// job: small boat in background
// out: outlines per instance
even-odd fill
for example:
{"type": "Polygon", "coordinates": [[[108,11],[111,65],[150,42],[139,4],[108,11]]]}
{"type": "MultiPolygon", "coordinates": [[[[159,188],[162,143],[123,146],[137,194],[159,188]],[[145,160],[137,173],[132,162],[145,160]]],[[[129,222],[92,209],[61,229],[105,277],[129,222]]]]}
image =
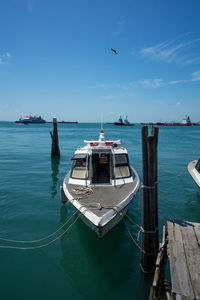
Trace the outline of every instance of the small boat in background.
{"type": "Polygon", "coordinates": [[[135,123],[131,123],[128,121],[128,117],[126,115],[126,119],[125,117],[124,122],[123,120],[121,116],[120,116],[119,120],[116,122],[114,122],[114,125],[129,126],[133,126],[134,124],[135,123]]]}
{"type": "Polygon", "coordinates": [[[56,123],[65,124],[78,124],[78,121],[59,121],[56,123]]]}
{"type": "Polygon", "coordinates": [[[188,164],[188,171],[199,188],[200,188],[200,158],[198,161],[196,160],[193,161],[188,164]]]}
{"type": "Polygon", "coordinates": [[[134,168],[130,165],[127,151],[121,144],[120,140],[105,140],[103,129],[101,129],[99,140],[84,141],[87,145],[75,151],[73,158],[72,156],[73,164],[72,168],[65,176],[61,190],[61,201],[64,202],[69,201],[78,211],[84,222],[95,231],[100,238],[101,238],[115,226],[124,216],[133,198],[136,194],[139,188],[139,183],[140,183],[138,175],[134,168]]]}
{"type": "Polygon", "coordinates": [[[31,117],[33,116],[25,116],[24,118],[20,118],[17,122],[16,120],[15,123],[30,124],[39,124],[46,123],[46,121],[40,116],[36,117],[38,116],[31,117]]]}

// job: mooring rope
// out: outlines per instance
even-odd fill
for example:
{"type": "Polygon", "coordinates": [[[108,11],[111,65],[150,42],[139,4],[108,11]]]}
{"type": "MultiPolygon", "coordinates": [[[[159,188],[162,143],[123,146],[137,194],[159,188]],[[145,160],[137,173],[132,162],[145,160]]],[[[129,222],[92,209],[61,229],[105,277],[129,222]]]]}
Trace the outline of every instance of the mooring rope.
{"type": "Polygon", "coordinates": [[[124,223],[126,227],[130,237],[131,237],[131,239],[133,242],[137,247],[138,249],[139,247],[139,250],[145,254],[152,255],[154,255],[160,252],[162,248],[161,246],[158,250],[155,250],[157,251],[151,253],[146,251],[143,249],[142,248],[133,237],[125,221],[123,220],[124,223]]]}
{"type": "Polygon", "coordinates": [[[49,235],[37,240],[26,241],[22,240],[14,240],[0,237],[0,241],[1,240],[9,242],[22,243],[32,243],[39,242],[43,240],[45,240],[56,234],[58,232],[70,221],[77,212],[76,210],[73,215],[60,227],[54,232],[49,235]]]}
{"type": "MultiPolygon", "coordinates": [[[[65,231],[54,239],[49,242],[45,244],[31,247],[23,247],[11,246],[5,245],[7,246],[0,246],[0,248],[10,249],[27,250],[32,250],[42,248],[48,246],[56,241],[62,237],[76,222],[80,216],[79,214],[78,216],[69,226],[65,231]]],[[[72,217],[71,215],[70,219],[72,217]]],[[[76,212],[77,214],[77,211],[76,212]]],[[[74,217],[74,214],[73,215],[74,217]]]]}
{"type": "Polygon", "coordinates": [[[158,167],[164,171],[164,172],[175,176],[180,177],[183,175],[185,175],[183,174],[187,171],[187,167],[183,170],[185,171],[180,172],[182,173],[176,174],[172,172],[167,170],[161,166],[158,167]]]}
{"type": "Polygon", "coordinates": [[[135,222],[130,216],[127,215],[129,214],[125,214],[128,219],[135,225],[139,228],[140,228],[141,231],[142,227],[135,222]]]}
{"type": "Polygon", "coordinates": [[[138,205],[139,209],[141,208],[141,189],[142,191],[141,185],[143,184],[140,184],[139,191],[138,205]]]}

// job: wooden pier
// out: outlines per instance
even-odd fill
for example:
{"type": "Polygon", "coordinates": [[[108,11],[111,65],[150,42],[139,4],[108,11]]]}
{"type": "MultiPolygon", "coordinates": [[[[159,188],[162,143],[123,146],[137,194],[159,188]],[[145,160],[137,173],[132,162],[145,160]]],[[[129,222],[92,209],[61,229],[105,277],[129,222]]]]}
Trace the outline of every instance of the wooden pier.
{"type": "Polygon", "coordinates": [[[164,299],[164,294],[166,293],[168,299],[189,300],[196,299],[200,299],[200,223],[196,223],[185,221],[176,220],[174,221],[167,221],[166,233],[164,229],[163,240],[161,245],[161,249],[157,256],[156,267],[153,284],[150,296],[150,299],[164,299]],[[171,284],[170,284],[165,281],[165,269],[167,258],[169,258],[171,279],[171,284]],[[171,285],[171,286],[171,293],[169,287],[171,285]]]}

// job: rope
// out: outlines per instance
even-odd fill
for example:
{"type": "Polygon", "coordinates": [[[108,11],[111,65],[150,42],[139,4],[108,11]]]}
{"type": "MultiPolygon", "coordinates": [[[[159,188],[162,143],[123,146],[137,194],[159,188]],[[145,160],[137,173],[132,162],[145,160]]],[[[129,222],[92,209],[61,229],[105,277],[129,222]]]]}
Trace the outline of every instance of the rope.
{"type": "Polygon", "coordinates": [[[133,219],[128,216],[128,214],[125,214],[130,221],[139,228],[140,228],[141,231],[142,227],[136,223],[133,219]]]}
{"type": "Polygon", "coordinates": [[[141,207],[141,192],[142,188],[141,190],[141,184],[139,190],[139,194],[138,205],[140,209],[141,207]]]}
{"type": "Polygon", "coordinates": [[[166,171],[166,169],[161,166],[158,168],[162,168],[160,169],[164,170],[164,172],[175,176],[179,177],[183,175],[184,175],[185,171],[186,173],[187,167],[184,169],[184,171],[178,174],[172,173],[174,172],[166,171]]]}
{"type": "Polygon", "coordinates": [[[77,212],[76,210],[75,212],[63,225],[54,232],[51,234],[47,236],[37,240],[28,241],[18,240],[14,240],[5,238],[1,238],[0,236],[0,240],[6,241],[9,242],[25,243],[32,243],[39,242],[43,240],[45,240],[54,235],[62,229],[73,217],[77,212]]]}
{"type": "Polygon", "coordinates": [[[141,189],[151,189],[149,190],[154,189],[155,189],[155,188],[157,184],[157,181],[156,183],[155,181],[153,186],[146,186],[148,185],[141,184],[141,189]]]}
{"type": "Polygon", "coordinates": [[[106,209],[112,209],[118,213],[119,212],[119,208],[116,206],[117,207],[113,206],[106,206],[102,205],[99,203],[92,203],[88,205],[83,204],[80,208],[80,210],[82,210],[82,213],[86,211],[87,209],[94,210],[92,209],[96,210],[99,209],[97,210],[102,210],[103,208],[106,209]],[[83,210],[81,209],[83,208],[83,210]]]}
{"type": "Polygon", "coordinates": [[[42,248],[48,246],[56,241],[64,235],[76,222],[80,216],[79,214],[78,216],[70,225],[65,231],[53,240],[45,244],[32,247],[23,247],[7,246],[0,246],[0,248],[12,249],[27,250],[32,250],[42,248]]]}
{"type": "Polygon", "coordinates": [[[93,193],[93,192],[92,188],[88,187],[77,187],[75,188],[70,191],[76,195],[89,195],[93,193]]]}
{"type": "Polygon", "coordinates": [[[133,237],[125,221],[123,221],[131,238],[131,239],[134,243],[140,250],[142,252],[145,254],[152,255],[154,255],[160,252],[162,248],[161,246],[159,249],[152,253],[146,251],[142,249],[142,248],[136,241],[133,237]]]}
{"type": "Polygon", "coordinates": [[[150,231],[146,230],[141,227],[141,232],[145,234],[147,233],[148,234],[152,234],[156,233],[156,231],[160,228],[156,227],[155,230],[150,231]]]}

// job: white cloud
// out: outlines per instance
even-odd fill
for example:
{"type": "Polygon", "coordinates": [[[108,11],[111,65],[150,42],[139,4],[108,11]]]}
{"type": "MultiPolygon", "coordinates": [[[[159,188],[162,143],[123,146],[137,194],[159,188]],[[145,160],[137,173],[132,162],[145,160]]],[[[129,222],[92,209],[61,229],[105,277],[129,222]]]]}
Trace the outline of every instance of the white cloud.
{"type": "Polygon", "coordinates": [[[6,52],[5,54],[9,59],[11,56],[12,55],[8,52],[6,52]]]}
{"type": "Polygon", "coordinates": [[[133,97],[135,96],[134,92],[134,88],[136,87],[149,88],[153,88],[155,89],[167,86],[172,85],[195,82],[200,81],[200,70],[197,71],[192,73],[189,78],[183,79],[170,80],[166,80],[162,78],[151,78],[143,79],[136,81],[129,82],[125,83],[99,84],[89,88],[98,88],[106,90],[112,90],[109,95],[107,95],[103,96],[103,99],[109,100],[133,97]],[[118,89],[119,93],[115,93],[118,89]],[[112,91],[114,91],[113,95],[112,91]]]}
{"type": "Polygon", "coordinates": [[[140,52],[143,56],[151,58],[153,60],[171,62],[177,62],[185,64],[189,64],[200,61],[200,56],[194,57],[193,51],[194,49],[193,47],[195,43],[199,48],[200,42],[200,38],[197,38],[192,40],[186,41],[182,39],[182,41],[178,42],[178,39],[171,40],[162,42],[150,47],[145,48],[140,51],[140,52]]]}
{"type": "Polygon", "coordinates": [[[159,78],[155,78],[157,79],[145,79],[138,82],[141,85],[146,88],[158,88],[163,86],[166,85],[166,84],[163,79],[159,78]]]}
{"type": "Polygon", "coordinates": [[[200,81],[200,71],[196,71],[190,75],[190,78],[186,79],[175,80],[171,81],[167,81],[163,79],[159,78],[160,79],[145,79],[138,82],[141,85],[146,88],[158,88],[169,85],[174,85],[184,83],[186,83],[200,81]]]}
{"type": "MultiPolygon", "coordinates": [[[[168,83],[169,85],[173,85],[181,83],[188,82],[188,78],[187,80],[185,79],[181,80],[177,80],[169,81],[168,83]]],[[[189,81],[190,81],[190,80],[189,79],[189,81]]]]}
{"type": "Polygon", "coordinates": [[[197,71],[191,74],[191,76],[194,77],[190,80],[193,81],[199,81],[200,79],[200,71],[197,71]]]}
{"type": "Polygon", "coordinates": [[[11,57],[11,54],[8,52],[4,52],[6,53],[0,53],[0,65],[10,64],[9,63],[9,61],[11,57]]]}
{"type": "Polygon", "coordinates": [[[177,80],[167,82],[169,83],[167,84],[172,85],[182,83],[186,83],[191,82],[200,81],[200,71],[197,71],[195,72],[190,75],[191,77],[192,78],[177,80]]]}
{"type": "Polygon", "coordinates": [[[0,58],[0,65],[6,64],[5,63],[1,57],[0,58]]]}

